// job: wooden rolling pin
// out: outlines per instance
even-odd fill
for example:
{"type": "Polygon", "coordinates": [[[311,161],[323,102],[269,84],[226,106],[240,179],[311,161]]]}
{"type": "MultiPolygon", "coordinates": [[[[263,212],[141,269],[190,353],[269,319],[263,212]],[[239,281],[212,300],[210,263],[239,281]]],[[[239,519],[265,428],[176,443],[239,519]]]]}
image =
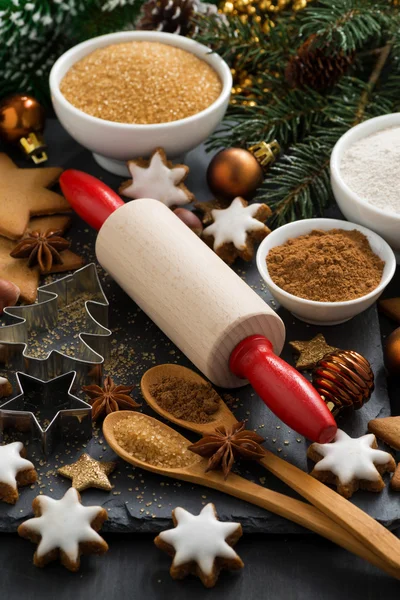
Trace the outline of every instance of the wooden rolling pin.
{"type": "Polygon", "coordinates": [[[90,225],[100,230],[96,244],[96,254],[99,262],[126,292],[174,343],[215,385],[228,388],[241,386],[250,381],[255,391],[278,417],[297,432],[314,441],[327,442],[332,440],[336,432],[336,423],[327,407],[311,384],[297,371],[278,357],[284,342],[285,331],[283,322],[273,310],[168,208],[160,202],[152,199],[143,199],[125,203],[107,186],[88,174],[69,169],[61,175],[60,184],[64,195],[79,215],[90,225]]]}

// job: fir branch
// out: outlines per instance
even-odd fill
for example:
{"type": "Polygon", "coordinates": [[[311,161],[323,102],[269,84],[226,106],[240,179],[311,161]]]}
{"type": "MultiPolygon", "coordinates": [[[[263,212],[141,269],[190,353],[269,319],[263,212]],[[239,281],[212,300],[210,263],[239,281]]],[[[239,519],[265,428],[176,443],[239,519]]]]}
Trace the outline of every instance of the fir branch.
{"type": "Polygon", "coordinates": [[[210,139],[207,145],[208,150],[231,145],[252,145],[261,140],[268,141],[278,139],[281,145],[287,146],[297,142],[316,125],[323,122],[328,99],[312,90],[289,90],[282,98],[272,94],[267,95],[261,86],[250,90],[255,106],[247,106],[241,103],[249,98],[237,96],[238,104],[231,107],[228,114],[230,121],[225,127],[224,123],[219,131],[218,136],[210,139]]]}
{"type": "Polygon", "coordinates": [[[257,196],[256,201],[263,202],[269,205],[273,212],[271,224],[279,226],[287,222],[303,218],[310,218],[322,213],[331,201],[331,192],[329,182],[329,161],[331,146],[316,140],[305,141],[305,143],[297,144],[291,153],[282,157],[271,169],[257,196]]]}
{"type": "Polygon", "coordinates": [[[322,0],[318,2],[309,4],[300,15],[301,24],[300,29],[300,34],[307,38],[315,35],[315,44],[322,45],[333,53],[341,50],[346,53],[352,53],[367,43],[371,38],[380,39],[391,25],[391,20],[395,10],[387,0],[334,0],[322,0]]]}

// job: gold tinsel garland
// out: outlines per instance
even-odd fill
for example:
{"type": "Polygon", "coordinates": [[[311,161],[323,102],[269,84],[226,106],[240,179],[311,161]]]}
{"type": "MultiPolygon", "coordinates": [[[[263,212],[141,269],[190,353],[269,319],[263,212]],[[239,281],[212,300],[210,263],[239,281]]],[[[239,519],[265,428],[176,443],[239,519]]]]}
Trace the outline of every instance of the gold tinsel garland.
{"type": "MultiPolygon", "coordinates": [[[[285,9],[291,9],[295,12],[304,9],[311,0],[222,0],[219,6],[219,12],[231,17],[239,17],[244,24],[250,20],[259,23],[264,34],[268,34],[270,30],[274,25],[274,19],[278,13],[285,9]]],[[[245,99],[240,101],[240,104],[246,106],[255,106],[254,96],[251,92],[251,89],[257,81],[257,76],[240,69],[232,68],[233,84],[232,91],[231,104],[238,104],[237,96],[245,96],[245,99]]],[[[254,42],[257,43],[256,37],[254,42]]]]}

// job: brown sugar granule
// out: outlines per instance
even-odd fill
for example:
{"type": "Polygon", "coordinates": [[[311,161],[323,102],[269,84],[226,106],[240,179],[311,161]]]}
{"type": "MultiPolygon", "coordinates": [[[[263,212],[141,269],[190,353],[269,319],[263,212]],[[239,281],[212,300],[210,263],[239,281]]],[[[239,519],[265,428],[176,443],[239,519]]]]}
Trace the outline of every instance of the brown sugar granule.
{"type": "Polygon", "coordinates": [[[135,41],[126,43],[115,44],[96,50],[73,65],[61,82],[60,90],[71,104],[86,113],[99,118],[116,122],[136,124],[153,124],[173,121],[193,115],[205,109],[218,98],[222,90],[221,80],[214,69],[193,54],[176,47],[156,42],[135,41]]]}
{"type": "Polygon", "coordinates": [[[122,420],[118,421],[114,427],[114,432],[115,438],[119,445],[131,455],[140,460],[155,466],[169,468],[184,467],[194,463],[193,454],[188,449],[188,443],[179,434],[172,430],[141,414],[136,414],[122,420]]]}
{"type": "Polygon", "coordinates": [[[269,273],[274,283],[287,292],[299,297],[311,300],[325,302],[335,302],[352,300],[368,294],[380,284],[385,263],[373,252],[366,237],[360,232],[356,230],[347,231],[339,229],[333,229],[328,231],[314,230],[309,234],[290,239],[283,245],[272,248],[268,254],[266,260],[269,273]]]}
{"type": "Polygon", "coordinates": [[[177,418],[196,423],[206,423],[213,420],[213,416],[218,410],[220,406],[220,397],[210,384],[206,382],[203,384],[176,377],[164,377],[157,383],[150,386],[150,391],[159,406],[173,415],[177,418]]]}

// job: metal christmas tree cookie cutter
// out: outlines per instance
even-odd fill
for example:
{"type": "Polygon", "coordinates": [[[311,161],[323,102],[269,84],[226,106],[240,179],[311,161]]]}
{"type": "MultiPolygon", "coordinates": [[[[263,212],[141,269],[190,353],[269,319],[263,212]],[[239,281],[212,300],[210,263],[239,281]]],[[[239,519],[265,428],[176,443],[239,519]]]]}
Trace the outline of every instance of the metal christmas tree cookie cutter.
{"type": "Polygon", "coordinates": [[[17,431],[19,437],[23,437],[30,447],[36,448],[47,456],[56,448],[59,442],[66,444],[81,443],[90,439],[92,435],[92,409],[91,405],[73,395],[71,391],[76,375],[74,371],[46,381],[21,373],[16,374],[17,383],[19,388],[19,394],[0,405],[0,436],[3,437],[6,430],[11,429],[17,431]]]}
{"type": "Polygon", "coordinates": [[[92,382],[99,383],[101,380],[104,360],[108,356],[111,331],[107,328],[109,304],[100,283],[95,264],[91,263],[72,274],[38,288],[38,303],[24,306],[9,307],[4,310],[6,324],[0,328],[0,365],[11,371],[21,371],[41,380],[46,381],[72,371],[76,372],[74,387],[92,382]],[[80,300],[84,304],[85,324],[83,331],[76,332],[73,352],[67,348],[48,348],[47,356],[35,357],[32,348],[32,338],[39,333],[56,329],[61,309],[76,304],[81,308],[80,300]]]}

